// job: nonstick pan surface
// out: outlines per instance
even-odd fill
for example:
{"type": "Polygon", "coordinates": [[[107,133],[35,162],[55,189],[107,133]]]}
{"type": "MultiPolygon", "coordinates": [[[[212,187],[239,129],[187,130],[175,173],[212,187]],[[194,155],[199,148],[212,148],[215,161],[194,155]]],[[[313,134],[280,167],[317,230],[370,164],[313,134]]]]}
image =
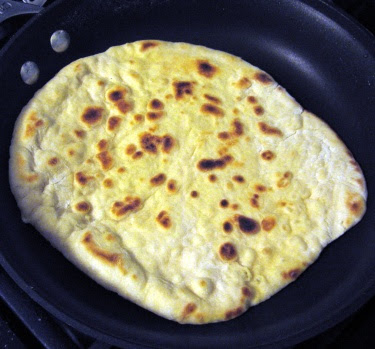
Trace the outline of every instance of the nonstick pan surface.
{"type": "Polygon", "coordinates": [[[134,343],[160,348],[202,347],[209,348],[284,346],[294,344],[323,331],[351,314],[375,294],[375,220],[373,200],[374,194],[375,66],[375,39],[354,21],[327,3],[317,0],[293,1],[289,0],[143,1],[59,0],[29,22],[0,53],[0,130],[1,158],[0,181],[1,189],[0,212],[0,263],[20,286],[36,301],[53,314],[79,330],[119,346],[134,343]],[[23,107],[38,89],[54,76],[63,66],[78,58],[104,51],[109,47],[141,39],[155,39],[187,42],[225,51],[238,56],[266,71],[306,108],[325,120],[345,142],[363,169],[367,182],[369,196],[367,213],[361,222],[324,250],[317,262],[307,269],[299,279],[265,302],[252,308],[240,317],[226,322],[201,326],[181,325],[157,316],[101,287],[73,266],[32,227],[22,222],[19,210],[9,188],[8,171],[9,147],[15,120],[23,107]],[[67,30],[71,37],[71,45],[65,53],[57,54],[50,48],[49,37],[57,29],[67,30]],[[40,78],[34,86],[24,85],[19,74],[21,65],[30,59],[40,66],[40,78]]]}

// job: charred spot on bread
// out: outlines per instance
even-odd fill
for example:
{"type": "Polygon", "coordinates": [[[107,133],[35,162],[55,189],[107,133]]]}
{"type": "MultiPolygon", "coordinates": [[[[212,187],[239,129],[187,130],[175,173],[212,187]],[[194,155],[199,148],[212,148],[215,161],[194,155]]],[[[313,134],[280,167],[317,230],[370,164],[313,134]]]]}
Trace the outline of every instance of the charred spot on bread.
{"type": "Polygon", "coordinates": [[[81,120],[87,125],[92,126],[99,123],[101,120],[103,116],[104,110],[102,107],[97,107],[93,106],[91,107],[86,107],[84,111],[81,116],[81,120]]]}
{"type": "Polygon", "coordinates": [[[205,76],[206,78],[210,78],[214,76],[218,69],[212,64],[207,60],[197,60],[198,73],[201,75],[205,76]]]}
{"type": "Polygon", "coordinates": [[[260,231],[260,227],[258,222],[252,218],[241,215],[239,216],[238,217],[238,222],[241,233],[242,232],[245,234],[255,234],[259,232],[260,231]]]}
{"type": "Polygon", "coordinates": [[[219,253],[220,257],[225,261],[231,261],[237,258],[237,252],[235,247],[232,243],[228,242],[226,242],[220,246],[219,253]]]}

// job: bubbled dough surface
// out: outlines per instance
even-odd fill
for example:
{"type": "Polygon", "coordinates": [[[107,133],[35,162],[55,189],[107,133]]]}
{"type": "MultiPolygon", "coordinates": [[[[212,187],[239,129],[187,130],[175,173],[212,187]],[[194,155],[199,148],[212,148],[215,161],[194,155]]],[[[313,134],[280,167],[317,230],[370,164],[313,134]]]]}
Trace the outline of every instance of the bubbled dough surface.
{"type": "Polygon", "coordinates": [[[366,188],[360,168],[337,136],[322,120],[303,110],[285,90],[257,68],[229,54],[194,45],[153,41],[144,41],[111,48],[106,52],[76,61],[64,68],[36,94],[23,110],[17,121],[11,146],[10,181],[24,220],[32,224],[71,261],[104,286],[164,317],[184,323],[203,323],[227,320],[239,315],[249,307],[267,299],[294,279],[317,258],[323,248],[360,220],[365,210],[366,188]],[[140,136],[145,132],[162,137],[168,134],[174,141],[169,152],[163,151],[163,144],[158,144],[156,154],[142,148],[140,136]],[[260,230],[252,235],[242,232],[238,223],[238,214],[253,219],[259,224],[260,230]],[[202,171],[197,164],[203,159],[221,159],[230,154],[231,160],[220,168],[202,171]],[[154,98],[163,103],[162,117],[150,121],[146,115],[154,98]],[[126,204],[126,196],[131,205],[137,197],[141,202],[118,217],[112,211],[115,202],[126,204]],[[82,114],[91,106],[100,111],[100,118],[91,124],[83,121],[82,114]],[[112,158],[107,167],[98,159],[98,141],[106,139],[105,158],[112,158]],[[121,97],[127,104],[122,109],[108,97],[112,91],[125,91],[121,97]],[[218,252],[225,242],[235,247],[235,255],[227,259],[218,252]],[[162,172],[166,178],[162,184],[152,185],[149,179],[162,172]],[[125,151],[133,143],[142,156],[135,159],[125,151]],[[189,82],[190,92],[176,90],[177,82],[189,82]],[[113,130],[109,130],[108,119],[114,116],[121,120],[113,130]],[[274,227],[267,231],[261,221],[273,217],[274,227]],[[170,223],[163,225],[156,219],[163,210],[170,223]],[[223,222],[230,222],[233,229],[229,234],[223,230],[223,222]],[[76,173],[83,173],[87,180],[84,185],[77,180],[76,173]],[[274,159],[265,160],[261,154],[271,150],[274,159]],[[205,103],[215,107],[206,112],[201,108],[205,103]],[[175,180],[175,190],[168,189],[169,180],[175,180]],[[89,205],[79,211],[76,204],[83,202],[89,205]],[[227,132],[228,139],[219,139],[219,132],[227,132]],[[235,175],[243,176],[244,182],[232,180],[235,175]],[[228,200],[228,207],[219,206],[222,199],[228,200]],[[220,99],[215,102],[206,98],[205,94],[220,99]],[[242,126],[236,135],[234,121],[242,126]],[[112,187],[103,185],[106,179],[112,181],[112,187]],[[257,184],[266,188],[259,192],[257,184]],[[216,181],[208,179],[213,173],[216,181]],[[192,190],[199,194],[192,198],[192,190]]]}

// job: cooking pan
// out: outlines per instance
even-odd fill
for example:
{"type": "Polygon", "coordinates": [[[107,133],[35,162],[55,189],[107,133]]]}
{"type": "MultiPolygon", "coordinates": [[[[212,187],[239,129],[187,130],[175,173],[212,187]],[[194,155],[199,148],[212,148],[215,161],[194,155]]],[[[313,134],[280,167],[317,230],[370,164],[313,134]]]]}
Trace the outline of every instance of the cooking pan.
{"type": "Polygon", "coordinates": [[[235,347],[247,348],[291,345],[318,334],[348,316],[375,294],[375,238],[374,191],[375,69],[375,39],[356,22],[327,2],[312,0],[293,1],[289,0],[142,1],[60,0],[36,16],[12,38],[0,54],[0,123],[1,141],[0,263],[22,289],[52,314],[79,330],[107,342],[121,346],[131,343],[155,348],[208,347],[222,348],[235,347]],[[297,280],[267,301],[252,308],[240,317],[226,322],[201,326],[181,325],[154,315],[98,285],[72,265],[31,226],[24,224],[8,184],[9,147],[15,120],[22,108],[38,89],[54,76],[63,66],[78,58],[104,51],[109,47],[141,39],[156,39],[187,42],[225,51],[239,56],[269,73],[307,109],[317,114],[333,128],[352,151],[364,171],[368,186],[369,196],[367,213],[361,222],[325,249],[318,260],[297,280]],[[51,34],[58,29],[69,31],[72,43],[66,52],[58,54],[51,49],[49,41],[51,34]],[[23,83],[19,74],[21,65],[30,59],[40,66],[40,77],[35,85],[29,86],[23,83]]]}

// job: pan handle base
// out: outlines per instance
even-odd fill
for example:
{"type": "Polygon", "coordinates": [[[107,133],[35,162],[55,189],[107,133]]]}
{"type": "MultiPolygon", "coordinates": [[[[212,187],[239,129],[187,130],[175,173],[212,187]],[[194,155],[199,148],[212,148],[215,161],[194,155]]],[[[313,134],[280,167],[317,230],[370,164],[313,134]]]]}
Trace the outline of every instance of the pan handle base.
{"type": "Polygon", "coordinates": [[[39,13],[43,8],[42,6],[38,6],[20,2],[12,0],[0,0],[0,23],[11,17],[23,14],[28,14],[39,13]]]}

